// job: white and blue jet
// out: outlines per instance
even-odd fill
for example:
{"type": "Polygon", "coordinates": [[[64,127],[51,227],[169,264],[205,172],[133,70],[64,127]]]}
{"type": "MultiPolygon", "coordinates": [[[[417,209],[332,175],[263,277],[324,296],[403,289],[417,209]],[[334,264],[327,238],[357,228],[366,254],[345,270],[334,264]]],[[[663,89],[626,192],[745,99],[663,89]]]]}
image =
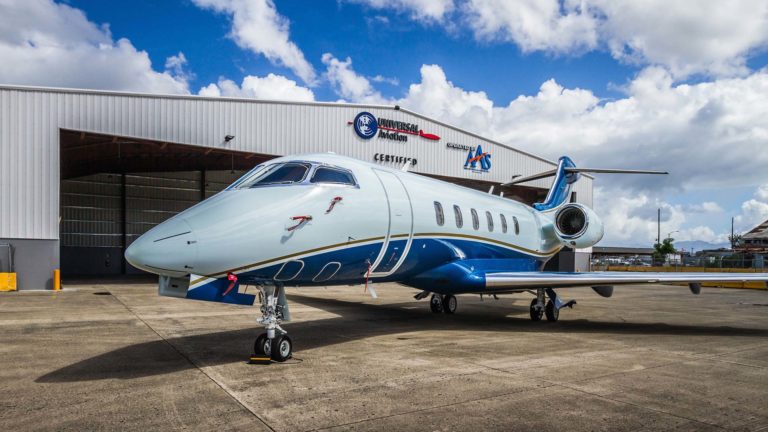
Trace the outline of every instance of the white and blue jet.
{"type": "Polygon", "coordinates": [[[593,210],[581,204],[569,202],[571,188],[582,172],[621,173],[658,173],[654,172],[578,168],[565,156],[554,170],[513,181],[519,183],[552,176],[555,180],[544,202],[530,205],[397,169],[392,169],[333,154],[309,154],[277,158],[258,166],[218,194],[156,226],[131,244],[124,255],[133,266],[159,275],[159,293],[164,296],[253,306],[257,296],[247,292],[248,285],[258,288],[262,317],[257,321],[267,329],[255,341],[255,353],[281,362],[291,357],[293,344],[279,323],[291,320],[284,287],[368,284],[372,282],[396,282],[419,290],[416,299],[429,297],[432,312],[455,314],[458,294],[492,294],[530,292],[535,295],[530,304],[530,319],[557,321],[561,309],[576,302],[561,300],[555,290],[561,287],[591,287],[602,297],[611,297],[614,285],[675,282],[688,283],[692,292],[698,295],[703,281],[767,281],[768,274],[604,272],[571,273],[543,272],[544,264],[563,248],[590,248],[603,238],[603,224],[593,210]]]}

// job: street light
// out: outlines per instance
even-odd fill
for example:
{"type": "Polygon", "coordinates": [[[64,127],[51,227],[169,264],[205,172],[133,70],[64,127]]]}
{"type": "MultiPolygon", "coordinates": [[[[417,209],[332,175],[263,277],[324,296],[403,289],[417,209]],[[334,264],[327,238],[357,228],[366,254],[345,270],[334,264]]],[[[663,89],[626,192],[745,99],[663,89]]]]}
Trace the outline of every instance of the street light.
{"type": "Polygon", "coordinates": [[[669,232],[667,238],[667,239],[671,239],[671,234],[679,232],[679,230],[674,230],[676,231],[669,232]]]}

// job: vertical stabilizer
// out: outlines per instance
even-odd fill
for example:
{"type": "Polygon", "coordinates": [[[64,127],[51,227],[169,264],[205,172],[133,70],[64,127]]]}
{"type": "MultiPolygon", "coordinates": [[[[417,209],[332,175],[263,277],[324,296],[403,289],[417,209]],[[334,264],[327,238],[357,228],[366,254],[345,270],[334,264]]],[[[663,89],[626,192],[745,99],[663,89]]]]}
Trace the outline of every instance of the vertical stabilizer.
{"type": "Polygon", "coordinates": [[[572,186],[579,178],[580,174],[577,172],[567,172],[566,168],[575,168],[574,162],[567,156],[559,157],[559,161],[552,185],[543,203],[535,203],[533,206],[536,210],[545,211],[553,209],[558,207],[569,200],[572,186]]]}

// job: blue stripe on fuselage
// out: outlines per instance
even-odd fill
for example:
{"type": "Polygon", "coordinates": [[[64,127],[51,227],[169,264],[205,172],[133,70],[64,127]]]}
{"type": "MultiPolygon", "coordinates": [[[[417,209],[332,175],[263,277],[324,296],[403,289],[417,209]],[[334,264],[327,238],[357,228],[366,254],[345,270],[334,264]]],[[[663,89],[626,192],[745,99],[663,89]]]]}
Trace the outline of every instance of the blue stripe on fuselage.
{"type": "MultiPolygon", "coordinates": [[[[531,255],[517,250],[501,246],[468,239],[442,238],[414,238],[409,252],[405,260],[395,273],[389,276],[374,280],[385,282],[400,282],[407,285],[436,292],[469,292],[484,288],[484,276],[481,281],[477,275],[482,275],[487,272],[518,271],[539,271],[549,258],[531,255]]],[[[369,263],[374,262],[382,246],[381,242],[355,246],[300,258],[304,263],[304,267],[296,278],[283,282],[290,286],[341,285],[364,283],[369,263]],[[329,262],[337,262],[341,264],[340,270],[330,279],[316,282],[312,280],[329,262]]],[[[241,283],[257,283],[272,280],[284,263],[280,263],[238,274],[241,283]]]]}

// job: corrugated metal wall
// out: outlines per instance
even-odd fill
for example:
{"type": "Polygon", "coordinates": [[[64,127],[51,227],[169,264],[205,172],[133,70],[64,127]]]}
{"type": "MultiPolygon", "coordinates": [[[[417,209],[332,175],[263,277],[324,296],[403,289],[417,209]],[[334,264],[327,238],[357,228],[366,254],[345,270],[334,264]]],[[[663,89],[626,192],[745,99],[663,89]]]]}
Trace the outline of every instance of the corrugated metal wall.
{"type": "MultiPolygon", "coordinates": [[[[370,161],[378,153],[418,158],[418,163],[412,171],[439,175],[499,182],[508,181],[514,174],[526,175],[553,168],[552,163],[430,120],[390,107],[369,107],[334,104],[306,104],[192,97],[138,95],[102,92],[0,87],[0,238],[59,239],[59,128],[169,142],[277,155],[324,151],[332,151],[370,161]],[[369,140],[360,139],[348,124],[362,109],[389,119],[415,123],[426,132],[439,135],[442,139],[437,142],[410,136],[407,143],[376,138],[369,140]],[[445,147],[448,142],[475,146],[479,144],[492,155],[493,168],[487,174],[476,174],[463,169],[466,153],[445,147]],[[223,137],[228,134],[235,135],[235,140],[224,144],[223,137]]],[[[578,200],[589,205],[592,201],[592,181],[587,178],[576,186],[578,200]]],[[[109,198],[111,183],[105,182],[96,188],[109,198]]],[[[534,186],[548,187],[548,180],[539,180],[534,186]]]]}
{"type": "Polygon", "coordinates": [[[207,198],[220,191],[240,176],[243,172],[215,171],[201,172],[147,173],[125,175],[125,215],[123,215],[123,182],[121,174],[100,174],[63,180],[61,184],[61,247],[123,247],[123,222],[126,228],[126,247],[142,234],[161,222],[201,201],[203,194],[207,198]],[[205,177],[205,192],[200,188],[205,177]]]}
{"type": "Polygon", "coordinates": [[[201,201],[203,196],[209,197],[220,191],[244,173],[239,171],[187,172],[126,174],[123,181],[123,175],[103,173],[61,181],[61,246],[64,251],[61,268],[65,275],[106,274],[120,274],[124,271],[130,273],[135,271],[129,267],[124,267],[123,258],[124,248],[128,246],[137,238],[161,222],[201,201]]]}

